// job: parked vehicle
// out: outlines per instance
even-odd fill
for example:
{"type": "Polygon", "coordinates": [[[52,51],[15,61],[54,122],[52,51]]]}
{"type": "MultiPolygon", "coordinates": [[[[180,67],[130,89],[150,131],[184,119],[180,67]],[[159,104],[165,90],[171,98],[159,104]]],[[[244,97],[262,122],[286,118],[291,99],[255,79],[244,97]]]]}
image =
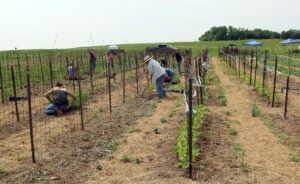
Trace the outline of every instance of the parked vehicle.
{"type": "Polygon", "coordinates": [[[173,53],[173,52],[175,48],[169,44],[160,44],[156,47],[147,47],[146,49],[146,53],[156,52],[161,53],[171,53],[169,54],[173,53]]]}
{"type": "Polygon", "coordinates": [[[113,55],[117,55],[119,53],[123,53],[126,51],[124,49],[120,49],[119,46],[115,45],[111,45],[107,47],[109,48],[108,49],[113,55]]]}

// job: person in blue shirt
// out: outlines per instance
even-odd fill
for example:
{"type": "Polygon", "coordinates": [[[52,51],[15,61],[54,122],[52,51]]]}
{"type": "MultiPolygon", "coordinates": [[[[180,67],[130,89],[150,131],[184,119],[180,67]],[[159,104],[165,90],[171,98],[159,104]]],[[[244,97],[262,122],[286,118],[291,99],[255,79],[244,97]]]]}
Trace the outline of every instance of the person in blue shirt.
{"type": "Polygon", "coordinates": [[[163,58],[159,58],[159,60],[161,64],[161,65],[165,70],[166,74],[164,80],[165,84],[166,83],[172,82],[173,85],[173,82],[172,81],[175,75],[175,72],[172,70],[168,68],[168,66],[167,61],[163,58]]]}
{"type": "Polygon", "coordinates": [[[175,72],[168,68],[165,68],[166,73],[169,77],[171,79],[167,82],[171,82],[173,79],[175,75],[175,72]]]}

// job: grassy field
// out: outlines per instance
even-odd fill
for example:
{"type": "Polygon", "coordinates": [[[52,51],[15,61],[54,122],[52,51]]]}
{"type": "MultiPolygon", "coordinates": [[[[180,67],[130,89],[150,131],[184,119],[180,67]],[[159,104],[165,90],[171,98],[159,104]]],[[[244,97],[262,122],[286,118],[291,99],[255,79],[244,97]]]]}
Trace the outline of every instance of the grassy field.
{"type": "MultiPolygon", "coordinates": [[[[205,41],[197,42],[199,41],[191,42],[167,42],[170,44],[180,49],[192,48],[195,55],[201,50],[208,47],[210,55],[218,55],[218,49],[229,44],[235,44],[239,48],[246,48],[240,45],[248,41],[249,40],[236,40],[234,41],[205,41]]],[[[256,40],[262,43],[262,46],[256,47],[262,51],[268,50],[271,55],[280,55],[289,56],[297,58],[300,58],[300,54],[297,50],[300,44],[284,45],[278,43],[283,40],[277,39],[270,39],[266,40],[256,40]],[[291,51],[289,54],[289,50],[291,51]]],[[[65,53],[88,52],[90,47],[77,47],[79,48],[61,49],[55,49],[49,50],[45,49],[31,50],[4,51],[0,52],[0,53],[4,54],[4,53],[8,54],[19,53],[20,55],[31,54],[38,54],[47,55],[50,53],[65,53]]],[[[146,47],[151,46],[156,46],[161,43],[141,43],[139,44],[120,44],[119,47],[128,51],[144,51],[146,47]]],[[[101,52],[106,50],[108,46],[96,46],[93,48],[101,52]]],[[[255,47],[247,47],[250,48],[257,48],[255,47]]]]}
{"type": "MultiPolygon", "coordinates": [[[[196,56],[197,52],[205,48],[208,48],[209,50],[210,55],[215,55],[215,57],[218,53],[218,48],[220,48],[226,46],[230,44],[235,44],[239,48],[245,48],[245,46],[240,46],[244,43],[248,41],[249,40],[238,40],[234,41],[216,41],[186,42],[178,42],[168,43],[176,47],[181,49],[192,48],[196,56]]],[[[267,50],[269,51],[271,55],[280,55],[289,56],[297,58],[300,58],[300,53],[294,52],[298,50],[299,44],[286,45],[280,44],[278,43],[283,40],[275,39],[270,39],[266,40],[256,40],[262,43],[262,46],[260,46],[256,47],[262,51],[267,50]],[[289,47],[291,52],[289,54],[289,47]]],[[[156,45],[160,43],[153,43],[149,44],[138,44],[120,45],[122,48],[130,50],[142,50],[146,48],[144,47],[151,46],[158,46],[156,45]]],[[[257,48],[255,47],[246,47],[250,49],[253,48],[257,48]]]]}

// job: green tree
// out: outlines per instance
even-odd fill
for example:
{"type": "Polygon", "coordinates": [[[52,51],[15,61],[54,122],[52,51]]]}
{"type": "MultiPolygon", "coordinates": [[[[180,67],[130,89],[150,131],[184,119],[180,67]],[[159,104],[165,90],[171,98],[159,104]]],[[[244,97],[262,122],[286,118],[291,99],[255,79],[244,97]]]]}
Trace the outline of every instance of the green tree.
{"type": "Polygon", "coordinates": [[[210,41],[229,40],[250,39],[269,39],[280,38],[284,39],[291,38],[299,39],[300,37],[300,30],[297,30],[291,29],[287,31],[283,31],[280,33],[268,30],[264,30],[259,28],[253,29],[255,30],[250,30],[243,28],[236,28],[232,26],[227,27],[225,26],[220,26],[218,27],[214,26],[209,30],[199,37],[199,41],[210,41]]]}

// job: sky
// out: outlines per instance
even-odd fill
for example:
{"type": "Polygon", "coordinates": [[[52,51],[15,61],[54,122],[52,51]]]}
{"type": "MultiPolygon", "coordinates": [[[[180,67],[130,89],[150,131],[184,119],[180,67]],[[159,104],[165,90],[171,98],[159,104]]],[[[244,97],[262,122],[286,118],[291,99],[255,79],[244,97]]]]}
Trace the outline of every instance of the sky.
{"type": "Polygon", "coordinates": [[[278,32],[294,29],[300,30],[300,4],[299,0],[185,0],[0,0],[0,50],[10,50],[15,48],[22,49],[44,49],[71,48],[85,46],[91,46],[132,43],[192,42],[197,41],[200,36],[214,26],[232,26],[238,28],[244,28],[252,30],[256,28],[265,29],[278,32]]]}

